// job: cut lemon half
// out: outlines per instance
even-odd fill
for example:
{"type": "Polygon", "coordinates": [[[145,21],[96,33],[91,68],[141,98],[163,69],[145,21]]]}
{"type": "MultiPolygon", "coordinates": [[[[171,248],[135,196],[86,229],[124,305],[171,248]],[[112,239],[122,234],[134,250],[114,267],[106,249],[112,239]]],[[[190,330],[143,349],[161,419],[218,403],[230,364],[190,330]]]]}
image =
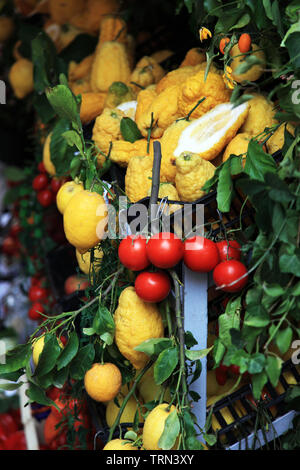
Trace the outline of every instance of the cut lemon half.
{"type": "Polygon", "coordinates": [[[130,101],[128,102],[124,102],[117,106],[117,109],[122,111],[125,115],[125,116],[130,118],[133,120],[135,120],[136,111],[137,107],[137,101],[130,101]]]}
{"type": "Polygon", "coordinates": [[[230,103],[224,103],[217,106],[210,111],[194,121],[190,125],[184,129],[179,138],[177,146],[174,152],[174,156],[177,157],[184,152],[191,152],[197,154],[206,160],[213,160],[233,138],[246,119],[248,114],[249,106],[247,102],[235,107],[230,103]]]}

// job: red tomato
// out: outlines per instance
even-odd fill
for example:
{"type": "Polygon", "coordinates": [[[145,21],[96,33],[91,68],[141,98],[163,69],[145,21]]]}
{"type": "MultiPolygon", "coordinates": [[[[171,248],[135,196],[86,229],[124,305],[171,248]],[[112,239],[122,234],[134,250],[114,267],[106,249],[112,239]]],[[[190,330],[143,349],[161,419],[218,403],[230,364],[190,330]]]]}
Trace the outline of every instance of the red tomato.
{"type": "Polygon", "coordinates": [[[53,203],[54,197],[53,199],[53,194],[50,190],[46,189],[45,190],[39,191],[37,195],[37,198],[40,204],[44,207],[48,207],[53,203]]]}
{"type": "Polygon", "coordinates": [[[234,375],[240,375],[240,367],[236,365],[231,365],[229,369],[230,369],[230,372],[234,375]]]}
{"type": "Polygon", "coordinates": [[[24,431],[17,431],[9,436],[5,442],[4,445],[6,450],[27,450],[27,447],[25,435],[24,431]]]}
{"type": "Polygon", "coordinates": [[[64,290],[66,295],[69,295],[80,290],[85,290],[89,285],[89,281],[86,279],[79,275],[70,275],[66,280],[64,286],[64,290]]]}
{"type": "Polygon", "coordinates": [[[166,273],[162,272],[141,272],[137,277],[135,283],[135,289],[138,296],[142,299],[147,302],[160,302],[165,299],[168,295],[171,289],[171,285],[169,277],[166,273]]]}
{"type": "MultiPolygon", "coordinates": [[[[14,419],[11,413],[3,413],[1,414],[0,415],[0,421],[2,429],[4,429],[7,436],[16,432],[19,428],[17,423],[14,419]]],[[[0,439],[1,441],[1,437],[0,439]]]]}
{"type": "Polygon", "coordinates": [[[73,398],[60,397],[55,400],[55,404],[59,407],[59,412],[53,405],[51,408],[51,413],[56,420],[61,420],[63,416],[66,416],[76,408],[76,415],[78,415],[83,411],[84,407],[84,406],[83,402],[78,400],[79,399],[73,398]]]}
{"type": "Polygon", "coordinates": [[[218,264],[214,270],[213,274],[213,278],[217,287],[225,286],[221,288],[223,291],[232,293],[240,291],[243,287],[247,284],[248,280],[247,270],[244,264],[239,261],[235,260],[228,261],[224,261],[218,264]],[[235,281],[237,281],[233,285],[229,285],[235,281]],[[242,279],[239,278],[245,275],[242,279]]]}
{"type": "Polygon", "coordinates": [[[58,194],[56,193],[58,192],[60,188],[62,183],[61,182],[60,180],[56,178],[52,178],[51,183],[51,188],[54,194],[58,194]]]}
{"type": "Polygon", "coordinates": [[[13,237],[17,237],[19,233],[20,233],[22,229],[18,221],[15,221],[12,225],[10,229],[10,235],[13,237]]]}
{"type": "Polygon", "coordinates": [[[11,256],[17,253],[18,249],[18,244],[14,238],[10,236],[8,236],[3,240],[1,249],[4,254],[11,256]]]}
{"type": "Polygon", "coordinates": [[[219,45],[220,52],[224,55],[225,51],[224,50],[226,46],[230,41],[230,40],[227,36],[226,38],[222,38],[219,45]]]}
{"type": "Polygon", "coordinates": [[[56,387],[52,386],[46,392],[47,397],[54,401],[59,398],[62,393],[62,390],[56,387]]]}
{"type": "Polygon", "coordinates": [[[238,46],[241,53],[248,53],[251,47],[251,38],[249,34],[245,33],[241,35],[238,42],[238,46]]]}
{"type": "Polygon", "coordinates": [[[216,374],[216,379],[219,385],[223,386],[226,383],[227,379],[227,373],[222,370],[219,369],[221,368],[217,368],[215,372],[216,374]]]}
{"type": "Polygon", "coordinates": [[[43,162],[40,162],[38,165],[38,171],[41,173],[47,173],[47,172],[46,170],[43,162]]]}
{"type": "Polygon", "coordinates": [[[184,243],[184,262],[188,268],[193,271],[200,272],[208,272],[214,269],[219,262],[219,253],[216,244],[212,241],[206,238],[197,236],[187,239],[184,243]]]}
{"type": "Polygon", "coordinates": [[[46,174],[43,173],[36,176],[33,181],[32,186],[35,191],[39,191],[44,189],[47,187],[48,183],[48,178],[46,174]]]}
{"type": "Polygon", "coordinates": [[[42,304],[38,302],[37,302],[33,304],[28,313],[28,317],[32,320],[39,320],[42,318],[44,318],[39,314],[42,313],[44,313],[44,308],[42,304]],[[39,311],[40,313],[38,313],[39,311]]]}
{"type": "Polygon", "coordinates": [[[220,261],[226,261],[230,259],[233,259],[240,260],[241,256],[241,247],[239,243],[235,240],[223,240],[216,243],[217,248],[219,252],[220,261]]]}
{"type": "Polygon", "coordinates": [[[46,299],[47,295],[47,290],[38,286],[34,286],[30,288],[29,293],[29,298],[31,302],[35,302],[40,301],[46,299]]]}
{"type": "Polygon", "coordinates": [[[183,244],[179,237],[172,233],[166,232],[162,232],[152,236],[147,244],[147,253],[148,257],[152,264],[159,268],[166,269],[171,268],[178,264],[181,260],[183,256],[184,251],[183,244]]]}
{"type": "Polygon", "coordinates": [[[149,266],[150,262],[147,255],[146,250],[146,243],[147,241],[145,237],[141,236],[130,235],[123,239],[120,244],[118,251],[119,258],[122,264],[127,268],[133,271],[139,271],[144,269],[149,266]]]}

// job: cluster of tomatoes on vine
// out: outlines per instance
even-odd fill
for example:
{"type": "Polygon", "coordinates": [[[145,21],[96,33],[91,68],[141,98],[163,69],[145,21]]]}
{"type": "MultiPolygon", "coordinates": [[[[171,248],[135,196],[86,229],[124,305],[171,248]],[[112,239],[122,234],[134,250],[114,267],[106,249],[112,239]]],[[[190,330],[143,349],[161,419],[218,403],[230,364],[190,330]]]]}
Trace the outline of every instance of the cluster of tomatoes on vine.
{"type": "Polygon", "coordinates": [[[31,278],[31,283],[28,295],[29,299],[32,304],[28,312],[28,316],[31,320],[36,321],[40,321],[44,319],[43,314],[45,314],[48,305],[51,299],[50,291],[45,286],[46,281],[44,277],[37,275],[31,278]]]}
{"type": "Polygon", "coordinates": [[[164,270],[173,268],[182,260],[187,267],[193,271],[207,273],[213,270],[213,278],[216,286],[226,292],[234,293],[239,291],[247,284],[248,278],[246,266],[240,261],[241,255],[241,246],[236,240],[223,240],[216,243],[206,238],[199,236],[194,236],[183,241],[173,233],[167,232],[161,232],[151,236],[149,240],[144,235],[130,235],[121,241],[118,251],[120,261],[126,268],[132,271],[141,271],[137,276],[135,282],[135,289],[138,296],[146,302],[161,302],[169,295],[171,288],[170,276],[164,270]],[[147,270],[151,264],[155,269],[147,270]]]}
{"type": "Polygon", "coordinates": [[[18,236],[20,233],[22,229],[18,220],[16,218],[12,223],[8,234],[3,240],[1,247],[1,252],[9,257],[18,257],[20,253],[20,249],[21,247],[20,242],[18,236]]]}
{"type": "MultiPolygon", "coordinates": [[[[238,42],[238,46],[241,53],[246,53],[250,51],[252,42],[251,37],[248,33],[243,33],[240,37],[238,42]]],[[[224,55],[226,45],[229,44],[230,40],[228,37],[225,37],[220,40],[219,48],[221,53],[224,55]]]]}
{"type": "Polygon", "coordinates": [[[62,185],[62,181],[56,178],[51,178],[51,182],[45,168],[43,162],[39,162],[38,169],[39,173],[34,179],[32,183],[32,188],[36,191],[37,195],[37,199],[41,206],[46,208],[50,206],[54,203],[56,199],[56,195],[62,185]]]}

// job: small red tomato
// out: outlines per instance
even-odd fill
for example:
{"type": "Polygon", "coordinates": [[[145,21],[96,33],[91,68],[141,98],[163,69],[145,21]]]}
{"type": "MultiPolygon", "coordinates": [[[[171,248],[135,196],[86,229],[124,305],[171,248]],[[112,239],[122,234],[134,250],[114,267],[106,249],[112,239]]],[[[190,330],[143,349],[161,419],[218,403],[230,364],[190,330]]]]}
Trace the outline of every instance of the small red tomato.
{"type": "Polygon", "coordinates": [[[240,260],[241,256],[241,247],[239,243],[235,240],[223,240],[216,243],[217,248],[219,252],[220,261],[226,261],[230,259],[233,259],[240,260]]]}
{"type": "Polygon", "coordinates": [[[198,236],[188,239],[184,243],[184,262],[187,267],[193,271],[198,272],[208,272],[214,269],[219,262],[219,253],[216,244],[212,241],[206,238],[198,236]]]}
{"type": "Polygon", "coordinates": [[[31,302],[35,302],[39,301],[44,300],[47,298],[47,290],[38,286],[34,286],[30,288],[29,293],[29,299],[31,302]]]}
{"type": "Polygon", "coordinates": [[[229,367],[224,365],[224,364],[221,363],[217,369],[218,370],[223,371],[221,372],[226,372],[227,374],[227,372],[229,368],[229,367]]]}
{"type": "Polygon", "coordinates": [[[39,302],[35,302],[30,309],[28,313],[28,317],[32,320],[36,321],[41,319],[42,318],[43,318],[41,314],[40,316],[40,313],[44,313],[44,309],[43,305],[39,302]]]}
{"type": "Polygon", "coordinates": [[[9,436],[5,442],[4,445],[6,450],[27,450],[27,447],[25,435],[24,431],[17,431],[9,436]]]}
{"type": "Polygon", "coordinates": [[[54,201],[53,194],[50,190],[46,189],[47,190],[40,191],[38,192],[37,197],[38,200],[40,204],[44,207],[49,207],[53,202],[54,201]]]}
{"type": "Polygon", "coordinates": [[[251,47],[251,43],[252,41],[250,35],[246,33],[245,33],[241,35],[238,42],[238,46],[241,53],[248,53],[251,47]]]}
{"type": "MultiPolygon", "coordinates": [[[[0,417],[1,428],[5,430],[6,437],[18,431],[18,425],[16,421],[14,420],[13,416],[9,413],[2,413],[1,412],[0,417]]],[[[1,437],[0,439],[1,441],[1,437]]]]}
{"type": "Polygon", "coordinates": [[[7,255],[14,255],[18,250],[18,245],[13,237],[9,236],[3,240],[1,250],[2,248],[2,252],[7,255]]]}
{"type": "Polygon", "coordinates": [[[180,262],[183,256],[184,251],[183,244],[179,237],[172,233],[168,232],[162,232],[152,236],[147,244],[147,254],[149,259],[153,265],[159,268],[164,269],[172,268],[180,262]]]}
{"type": "Polygon", "coordinates": [[[10,229],[10,235],[13,237],[17,237],[21,231],[22,229],[18,221],[14,221],[10,229]]]}
{"type": "Polygon", "coordinates": [[[222,38],[219,45],[220,52],[224,55],[225,51],[224,50],[226,46],[230,41],[231,40],[227,37],[223,38],[222,38]]]}
{"type": "Polygon", "coordinates": [[[51,183],[51,188],[54,194],[58,194],[57,193],[59,190],[62,184],[60,180],[56,178],[52,178],[51,183]]]}
{"type": "Polygon", "coordinates": [[[33,181],[32,186],[35,191],[39,191],[44,189],[47,187],[48,183],[48,178],[46,174],[43,173],[36,176],[33,181]]]}
{"type": "Polygon", "coordinates": [[[147,255],[146,250],[147,239],[142,236],[129,235],[124,239],[120,243],[118,251],[119,258],[122,264],[128,269],[134,271],[140,271],[144,269],[149,266],[150,262],[147,255]]]}
{"type": "Polygon", "coordinates": [[[240,375],[240,367],[236,365],[231,365],[230,368],[230,372],[234,375],[240,375]]]}
{"type": "Polygon", "coordinates": [[[40,162],[38,165],[38,171],[41,173],[47,173],[46,169],[43,162],[40,162]]]}
{"type": "Polygon", "coordinates": [[[146,302],[160,302],[168,296],[171,289],[171,285],[169,277],[166,273],[162,272],[141,272],[137,277],[135,283],[135,289],[137,294],[140,298],[146,302]]]}
{"type": "Polygon", "coordinates": [[[217,287],[220,287],[223,291],[232,293],[240,291],[248,282],[248,278],[247,269],[245,265],[239,261],[235,260],[228,261],[224,261],[218,264],[214,270],[213,274],[213,278],[215,283],[217,287]],[[233,286],[229,284],[234,283],[233,286]]]}
{"type": "Polygon", "coordinates": [[[220,386],[222,386],[226,383],[227,379],[227,373],[223,371],[218,368],[217,368],[215,372],[216,374],[216,380],[220,386]]]}

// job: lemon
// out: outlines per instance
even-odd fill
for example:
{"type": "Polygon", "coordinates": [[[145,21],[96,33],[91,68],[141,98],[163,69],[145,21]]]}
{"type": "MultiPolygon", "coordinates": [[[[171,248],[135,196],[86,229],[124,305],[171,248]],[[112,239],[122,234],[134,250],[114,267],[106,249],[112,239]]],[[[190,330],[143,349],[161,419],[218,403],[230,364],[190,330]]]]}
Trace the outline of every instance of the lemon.
{"type": "Polygon", "coordinates": [[[107,224],[107,207],[102,196],[94,192],[83,190],[74,195],[69,202],[64,212],[64,229],[66,237],[70,243],[83,253],[97,245],[104,235],[104,231],[107,224]]]}
{"type": "MultiPolygon", "coordinates": [[[[121,407],[124,400],[125,396],[121,394],[117,395],[117,400],[120,406],[119,408],[115,403],[114,400],[109,401],[106,408],[106,420],[108,427],[112,427],[116,419],[121,407]]],[[[120,419],[120,423],[133,423],[134,421],[135,415],[139,407],[137,402],[133,396],[131,396],[128,401],[123,411],[120,419]]],[[[144,420],[139,410],[139,423],[142,423],[144,420]]]]}
{"type": "Polygon", "coordinates": [[[275,114],[275,104],[267,99],[264,95],[256,93],[252,93],[253,98],[249,102],[249,112],[247,118],[244,123],[241,129],[241,132],[245,132],[251,134],[255,136],[263,132],[266,127],[270,128],[271,127],[278,123],[274,118],[275,114]]]}
{"type": "Polygon", "coordinates": [[[85,389],[88,395],[94,400],[99,402],[103,402],[112,400],[116,397],[120,390],[122,382],[122,378],[121,373],[117,366],[111,363],[99,364],[101,363],[94,363],[92,367],[85,374],[84,379],[84,383],[85,389]]]}
{"type": "Polygon", "coordinates": [[[5,41],[11,37],[14,31],[15,26],[14,23],[13,19],[9,17],[1,16],[0,19],[0,42],[4,42],[5,41]]]}
{"type": "Polygon", "coordinates": [[[107,443],[103,449],[104,450],[112,451],[113,450],[130,450],[130,451],[134,450],[138,450],[138,448],[134,446],[128,441],[127,441],[124,439],[114,439],[107,443]]]}
{"type": "Polygon", "coordinates": [[[53,176],[56,174],[56,170],[51,160],[50,146],[52,133],[50,133],[47,137],[44,144],[43,151],[43,162],[47,173],[53,176]]]}
{"type": "Polygon", "coordinates": [[[247,118],[249,107],[247,102],[235,107],[230,103],[225,103],[218,105],[198,119],[190,123],[182,132],[179,138],[177,146],[174,152],[174,158],[178,157],[185,152],[198,154],[202,159],[209,160],[213,160],[234,137],[247,118]]]}
{"type": "MultiPolygon", "coordinates": [[[[284,145],[285,139],[285,126],[281,125],[267,141],[266,143],[267,149],[270,154],[274,154],[277,151],[282,149],[284,145]]],[[[287,125],[287,131],[293,135],[295,134],[295,129],[290,123],[288,124],[287,125]]]]}
{"type": "Polygon", "coordinates": [[[12,66],[9,72],[9,80],[14,92],[15,96],[19,99],[23,99],[28,95],[34,90],[33,71],[33,63],[27,59],[21,58],[15,62],[12,66]]]}
{"type": "Polygon", "coordinates": [[[136,369],[140,369],[144,367],[149,360],[149,356],[142,352],[136,351],[134,348],[143,342],[149,339],[163,337],[164,329],[162,318],[158,308],[156,304],[148,303],[139,298],[135,291],[134,287],[128,287],[124,289],[119,298],[119,303],[114,315],[115,327],[115,341],[122,355],[129,360],[136,369]]]}
{"type": "Polygon", "coordinates": [[[259,46],[253,43],[252,46],[252,54],[241,54],[238,44],[234,45],[231,50],[230,54],[233,59],[229,66],[232,68],[232,76],[235,81],[239,83],[246,81],[255,81],[259,79],[263,73],[266,65],[266,60],[265,53],[261,50],[259,46]],[[251,67],[247,72],[239,74],[235,73],[239,65],[243,63],[246,57],[250,56],[256,56],[261,62],[260,64],[256,64],[251,67]]]}
{"type": "MultiPolygon", "coordinates": [[[[143,376],[139,383],[137,387],[140,395],[145,403],[157,400],[159,400],[160,396],[162,392],[163,388],[162,386],[156,384],[153,376],[154,370],[154,366],[152,366],[143,376]]],[[[170,390],[167,388],[164,397],[167,402],[171,400],[170,390]]]]}
{"type": "MultiPolygon", "coordinates": [[[[77,250],[76,251],[76,256],[78,264],[79,267],[82,272],[88,275],[90,273],[91,267],[91,253],[92,252],[88,251],[87,252],[82,254],[77,250]]],[[[96,247],[94,250],[94,268],[96,272],[100,269],[100,264],[103,257],[103,252],[101,248],[102,247],[96,247]]]]}
{"type": "MultiPolygon", "coordinates": [[[[159,450],[161,449],[158,444],[161,436],[164,430],[165,422],[169,415],[176,409],[174,405],[171,406],[169,411],[168,409],[169,405],[165,403],[163,403],[154,408],[149,414],[146,419],[144,424],[143,433],[143,445],[146,450],[159,450]]],[[[176,447],[176,443],[173,448],[174,450],[176,447]]]]}
{"type": "MultiPolygon", "coordinates": [[[[33,344],[33,352],[32,356],[35,366],[37,366],[39,359],[41,353],[42,353],[44,346],[45,340],[45,336],[41,336],[41,337],[35,340],[33,344]]],[[[58,337],[58,343],[59,345],[63,350],[64,346],[60,339],[58,337]]]]}
{"type": "MultiPolygon", "coordinates": [[[[238,133],[227,146],[224,152],[223,157],[223,162],[224,162],[229,159],[230,155],[233,154],[238,156],[242,154],[244,158],[246,155],[250,141],[253,136],[251,134],[247,133],[238,133]]],[[[242,161],[245,162],[245,160],[242,161]]]]}
{"type": "Polygon", "coordinates": [[[70,181],[65,183],[64,183],[59,190],[57,194],[56,199],[57,207],[60,213],[63,214],[68,204],[74,195],[84,190],[84,186],[81,182],[77,183],[74,181],[70,181]]]}

